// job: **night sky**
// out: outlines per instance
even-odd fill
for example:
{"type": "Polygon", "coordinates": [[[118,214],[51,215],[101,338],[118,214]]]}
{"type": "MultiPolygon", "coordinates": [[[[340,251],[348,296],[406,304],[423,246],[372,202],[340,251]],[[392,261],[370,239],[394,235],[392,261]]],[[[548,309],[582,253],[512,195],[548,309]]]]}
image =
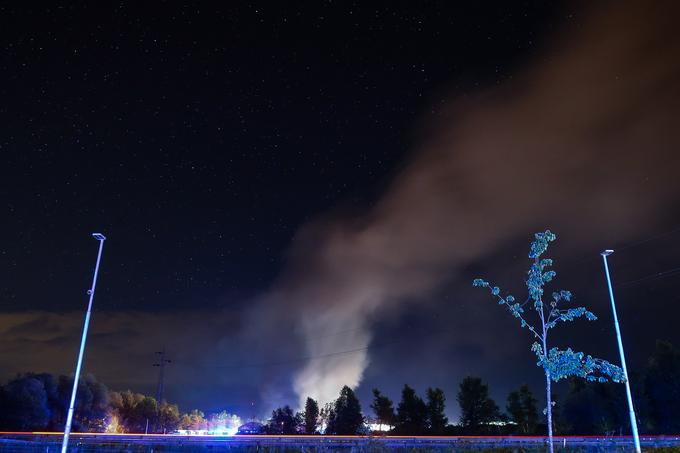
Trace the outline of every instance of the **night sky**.
{"type": "Polygon", "coordinates": [[[98,230],[107,235],[84,369],[112,388],[155,393],[154,352],[164,347],[173,361],[167,372],[166,397],[183,407],[261,416],[280,404],[296,405],[303,392],[324,399],[342,381],[356,387],[367,412],[373,386],[397,400],[401,385],[444,387],[451,417],[456,418],[455,387],[466,374],[481,375],[502,407],[508,391],[527,381],[540,394],[541,374],[529,349],[530,339],[487,295],[469,286],[480,275],[522,296],[527,247],[533,232],[550,227],[560,238],[549,254],[555,259],[559,283],[600,316],[599,322],[567,325],[556,338],[560,346],[570,345],[618,363],[599,250],[615,247],[611,265],[631,371],[640,370],[658,337],[680,345],[678,295],[674,290],[680,271],[680,194],[677,120],[680,110],[680,43],[665,8],[678,9],[669,2],[584,5],[540,2],[323,2],[283,4],[80,3],[0,6],[0,208],[0,380],[28,371],[70,373],[75,359],[97,245],[89,235],[98,230]]]}

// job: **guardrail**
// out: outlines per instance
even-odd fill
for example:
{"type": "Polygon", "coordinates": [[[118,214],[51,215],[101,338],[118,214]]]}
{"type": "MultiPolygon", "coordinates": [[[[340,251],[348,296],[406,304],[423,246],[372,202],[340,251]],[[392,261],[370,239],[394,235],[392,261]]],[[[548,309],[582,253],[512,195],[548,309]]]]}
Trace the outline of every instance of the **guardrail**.
{"type": "MultiPolygon", "coordinates": [[[[315,447],[358,447],[372,445],[394,448],[408,448],[495,447],[537,447],[547,444],[547,437],[539,436],[367,436],[248,435],[225,436],[207,435],[143,434],[72,433],[71,438],[73,442],[82,445],[109,444],[172,445],[196,445],[232,447],[247,446],[270,447],[284,446],[315,447]]],[[[631,436],[557,436],[553,439],[557,445],[568,447],[621,447],[634,444],[631,436]]],[[[58,432],[0,432],[0,446],[12,441],[35,445],[53,443],[59,440],[63,434],[58,432]]],[[[648,448],[680,446],[680,435],[666,435],[664,436],[644,436],[640,438],[642,445],[648,448]]]]}

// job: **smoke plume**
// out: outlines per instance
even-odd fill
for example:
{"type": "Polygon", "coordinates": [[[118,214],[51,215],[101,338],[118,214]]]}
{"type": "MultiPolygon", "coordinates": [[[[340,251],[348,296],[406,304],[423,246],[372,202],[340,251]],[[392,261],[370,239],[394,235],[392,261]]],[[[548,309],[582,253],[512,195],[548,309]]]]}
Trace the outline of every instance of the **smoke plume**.
{"type": "Polygon", "coordinates": [[[641,225],[651,225],[660,220],[668,206],[680,198],[678,179],[678,119],[680,115],[680,37],[675,31],[679,4],[672,2],[614,2],[588,12],[586,21],[563,31],[539,61],[505,85],[453,104],[440,123],[427,126],[428,135],[407,165],[368,212],[356,217],[329,216],[303,227],[293,244],[288,268],[274,289],[260,300],[256,313],[297,325],[309,357],[326,356],[306,363],[297,372],[292,386],[302,402],[308,395],[325,403],[336,397],[342,385],[358,386],[370,360],[367,348],[372,340],[370,321],[377,313],[392,313],[406,302],[421,299],[446,281],[455,279],[456,270],[486,255],[505,242],[549,226],[584,247],[596,241],[610,243],[628,238],[641,225]],[[351,350],[355,353],[328,355],[351,350]]]}

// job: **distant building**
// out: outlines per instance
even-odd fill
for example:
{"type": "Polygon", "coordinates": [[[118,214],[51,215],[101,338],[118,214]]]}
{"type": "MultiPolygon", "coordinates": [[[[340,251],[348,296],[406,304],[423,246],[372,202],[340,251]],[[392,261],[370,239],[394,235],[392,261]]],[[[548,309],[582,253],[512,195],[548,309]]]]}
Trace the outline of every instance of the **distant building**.
{"type": "Polygon", "coordinates": [[[242,425],[238,428],[237,435],[252,435],[263,434],[265,430],[264,429],[264,425],[255,421],[251,421],[242,425]]]}

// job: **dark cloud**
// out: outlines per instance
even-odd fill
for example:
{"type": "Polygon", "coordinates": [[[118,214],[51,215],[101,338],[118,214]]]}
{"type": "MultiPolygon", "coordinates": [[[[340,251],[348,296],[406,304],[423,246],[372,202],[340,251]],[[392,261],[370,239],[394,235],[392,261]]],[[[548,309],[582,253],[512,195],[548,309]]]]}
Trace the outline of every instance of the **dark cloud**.
{"type": "MultiPolygon", "coordinates": [[[[214,352],[217,341],[234,328],[233,318],[227,314],[217,314],[199,311],[150,313],[146,312],[95,312],[91,321],[84,366],[84,370],[95,374],[98,379],[115,389],[131,389],[155,394],[157,370],[151,366],[158,359],[153,352],[165,347],[170,352],[173,365],[167,372],[173,384],[169,386],[168,397],[188,404],[205,399],[206,393],[211,394],[215,391],[205,380],[206,369],[202,364],[203,356],[214,352]],[[179,396],[186,388],[190,388],[189,397],[179,396]],[[173,368],[179,368],[180,372],[175,372],[173,368]]],[[[46,371],[65,374],[72,373],[82,329],[83,313],[20,312],[0,314],[0,353],[4,359],[0,368],[0,378],[7,379],[17,372],[28,371],[46,371]],[[48,328],[41,329],[42,324],[48,328]]],[[[224,401],[215,401],[215,410],[224,401]]],[[[216,374],[213,367],[210,374],[216,374]]]]}

